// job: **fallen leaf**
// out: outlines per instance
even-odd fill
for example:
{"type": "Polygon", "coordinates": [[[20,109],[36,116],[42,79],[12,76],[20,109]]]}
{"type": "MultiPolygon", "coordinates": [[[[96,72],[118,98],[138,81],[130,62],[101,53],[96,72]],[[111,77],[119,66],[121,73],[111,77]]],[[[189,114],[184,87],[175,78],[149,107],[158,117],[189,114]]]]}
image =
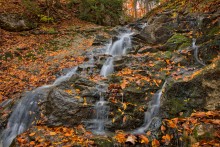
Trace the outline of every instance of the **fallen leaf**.
{"type": "Polygon", "coordinates": [[[50,132],[51,137],[52,136],[56,135],[56,132],[50,132]]]}
{"type": "Polygon", "coordinates": [[[35,133],[32,133],[28,135],[30,136],[30,137],[35,135],[35,133]]]}
{"type": "Polygon", "coordinates": [[[159,141],[155,139],[152,141],[152,147],[159,147],[160,145],[159,141]]]}
{"type": "Polygon", "coordinates": [[[162,130],[163,134],[166,129],[162,124],[161,128],[161,132],[162,130]]]}
{"type": "Polygon", "coordinates": [[[35,145],[35,143],[36,142],[32,141],[31,140],[30,145],[35,145]]]}
{"type": "Polygon", "coordinates": [[[137,137],[133,135],[129,135],[127,139],[126,138],[126,142],[129,142],[133,144],[134,146],[137,138],[137,137]]]}
{"type": "Polygon", "coordinates": [[[169,145],[169,144],[171,140],[171,136],[168,134],[167,134],[161,138],[163,139],[163,142],[165,142],[165,145],[169,145]]]}
{"type": "Polygon", "coordinates": [[[143,135],[138,136],[141,138],[141,143],[148,144],[149,143],[149,139],[145,136],[143,135]]]}

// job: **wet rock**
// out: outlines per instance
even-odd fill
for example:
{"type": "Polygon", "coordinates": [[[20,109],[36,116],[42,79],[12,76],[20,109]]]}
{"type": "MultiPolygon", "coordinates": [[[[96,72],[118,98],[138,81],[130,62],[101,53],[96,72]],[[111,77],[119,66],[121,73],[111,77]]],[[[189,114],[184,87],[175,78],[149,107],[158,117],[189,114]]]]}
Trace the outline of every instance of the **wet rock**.
{"type": "Polygon", "coordinates": [[[162,100],[162,110],[164,116],[167,117],[173,117],[178,116],[179,111],[180,112],[184,112],[184,116],[189,116],[192,112],[194,110],[204,110],[202,109],[211,110],[219,110],[220,108],[220,100],[219,96],[220,94],[218,89],[220,88],[220,76],[219,78],[220,72],[220,62],[216,62],[207,67],[203,70],[197,75],[190,80],[186,81],[173,81],[168,87],[162,100]]]}
{"type": "Polygon", "coordinates": [[[44,105],[44,113],[46,117],[46,124],[50,126],[58,126],[62,125],[67,126],[72,126],[80,124],[82,124],[82,122],[90,118],[90,114],[92,110],[91,111],[91,106],[84,106],[82,102],[77,98],[73,96],[69,95],[64,91],[60,89],[56,88],[54,88],[51,92],[47,99],[46,103],[44,105]]]}
{"type": "Polygon", "coordinates": [[[100,35],[97,35],[95,38],[95,39],[92,45],[98,46],[100,45],[104,45],[109,41],[107,40],[110,40],[105,37],[100,35]]]}
{"type": "Polygon", "coordinates": [[[24,18],[18,14],[0,14],[0,27],[3,29],[8,31],[12,31],[16,32],[30,30],[36,27],[36,24],[35,24],[31,22],[27,19],[24,18]]]}
{"type": "Polygon", "coordinates": [[[215,39],[202,44],[199,48],[199,55],[198,55],[205,64],[209,64],[213,62],[211,61],[218,56],[218,52],[220,51],[220,38],[217,38],[215,39]]]}
{"type": "Polygon", "coordinates": [[[13,106],[15,102],[15,100],[13,99],[10,99],[6,100],[1,103],[0,104],[0,137],[1,135],[2,130],[6,127],[8,119],[12,111],[13,106]]]}
{"type": "Polygon", "coordinates": [[[95,88],[95,83],[87,79],[76,74],[69,79],[69,81],[64,82],[57,86],[52,89],[48,96],[41,105],[41,111],[45,116],[44,121],[45,119],[46,124],[50,126],[58,126],[62,125],[67,126],[73,126],[78,124],[82,124],[85,120],[91,119],[91,113],[93,109],[93,106],[95,102],[98,98],[96,94],[98,92],[95,88]]]}
{"type": "Polygon", "coordinates": [[[214,135],[213,135],[215,131],[216,127],[215,129],[214,125],[210,124],[201,124],[197,126],[194,131],[194,135],[196,139],[201,139],[205,138],[208,139],[206,138],[213,139],[214,137],[214,135]]]}

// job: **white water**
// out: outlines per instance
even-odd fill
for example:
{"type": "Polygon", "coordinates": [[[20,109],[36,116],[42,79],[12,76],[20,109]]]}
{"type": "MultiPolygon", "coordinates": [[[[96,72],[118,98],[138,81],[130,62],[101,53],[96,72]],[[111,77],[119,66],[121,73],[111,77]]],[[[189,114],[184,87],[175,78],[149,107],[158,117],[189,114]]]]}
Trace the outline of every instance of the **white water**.
{"type": "Polygon", "coordinates": [[[61,83],[70,79],[76,72],[78,68],[79,67],[76,67],[74,68],[69,72],[65,75],[58,78],[58,80],[57,78],[53,84],[53,86],[59,85],[61,83]]]}
{"type": "Polygon", "coordinates": [[[137,134],[142,134],[146,132],[149,128],[152,123],[153,119],[157,119],[156,116],[158,115],[160,106],[160,102],[162,94],[163,91],[166,85],[166,82],[165,82],[160,90],[157,91],[152,98],[153,99],[149,102],[148,109],[145,113],[144,120],[144,124],[140,127],[133,131],[132,133],[137,134]]]}
{"type": "Polygon", "coordinates": [[[114,64],[113,64],[114,62],[114,56],[120,56],[126,54],[128,49],[131,48],[132,43],[131,42],[131,35],[134,33],[129,32],[128,33],[124,33],[120,35],[118,40],[114,42],[111,42],[108,46],[107,44],[106,50],[106,54],[108,54],[112,56],[113,56],[113,57],[109,57],[105,62],[102,67],[100,75],[104,76],[105,77],[106,77],[112,73],[114,72],[114,64]]]}
{"type": "Polygon", "coordinates": [[[105,134],[105,125],[108,121],[109,109],[110,109],[108,105],[107,104],[108,102],[103,100],[105,99],[102,97],[100,97],[100,99],[95,105],[96,117],[97,118],[93,120],[94,122],[93,124],[95,128],[92,128],[95,130],[93,130],[95,134],[100,134],[98,135],[105,134]]]}
{"type": "Polygon", "coordinates": [[[201,61],[199,60],[198,55],[198,50],[199,48],[196,44],[196,39],[193,38],[192,47],[194,51],[194,57],[198,63],[204,66],[206,65],[201,61]]]}
{"type": "Polygon", "coordinates": [[[13,140],[18,135],[26,131],[31,125],[35,124],[36,121],[39,114],[38,104],[42,99],[43,97],[47,97],[46,95],[50,89],[50,88],[59,84],[71,78],[72,75],[76,73],[77,69],[77,67],[76,67],[66,74],[67,75],[62,76],[55,81],[52,85],[46,85],[38,88],[26,94],[26,96],[17,104],[10,117],[7,124],[7,128],[3,131],[2,140],[1,142],[0,140],[0,147],[2,146],[5,147],[9,147],[13,140]]]}
{"type": "Polygon", "coordinates": [[[130,33],[125,33],[120,35],[119,38],[120,39],[114,42],[109,46],[108,47],[106,51],[106,55],[107,54],[114,56],[118,56],[126,54],[128,48],[129,49],[131,46],[131,35],[134,33],[132,33],[128,32],[130,33]]]}
{"type": "Polygon", "coordinates": [[[109,57],[103,65],[101,70],[100,75],[106,77],[112,73],[114,72],[113,57],[109,57]]]}
{"type": "Polygon", "coordinates": [[[100,98],[98,102],[97,101],[94,107],[95,115],[94,114],[94,119],[88,121],[87,124],[87,128],[91,129],[94,134],[100,135],[104,135],[106,131],[105,128],[107,121],[108,123],[108,118],[110,107],[108,106],[108,102],[104,100],[103,92],[104,94],[106,91],[107,85],[99,85],[98,84],[97,89],[99,93],[100,98]]]}

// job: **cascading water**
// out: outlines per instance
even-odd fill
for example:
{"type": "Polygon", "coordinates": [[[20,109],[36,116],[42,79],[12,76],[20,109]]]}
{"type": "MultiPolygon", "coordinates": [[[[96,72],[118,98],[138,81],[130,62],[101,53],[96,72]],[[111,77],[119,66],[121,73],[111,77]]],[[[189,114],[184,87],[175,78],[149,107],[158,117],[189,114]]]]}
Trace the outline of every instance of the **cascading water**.
{"type": "Polygon", "coordinates": [[[75,74],[78,68],[79,67],[76,67],[74,68],[67,73],[66,75],[62,76],[55,80],[55,82],[51,85],[54,86],[61,84],[60,83],[68,80],[75,74]]]}
{"type": "Polygon", "coordinates": [[[94,133],[99,134],[105,134],[105,125],[108,121],[109,109],[110,109],[108,105],[106,104],[109,102],[105,101],[104,102],[104,97],[101,96],[101,93],[100,95],[100,100],[95,104],[96,118],[94,121],[95,123],[94,122],[95,127],[94,129],[94,133]]]}
{"type": "Polygon", "coordinates": [[[197,39],[193,38],[192,47],[194,51],[194,57],[198,63],[204,66],[206,65],[201,61],[199,60],[198,55],[198,50],[199,48],[196,44],[196,40],[197,39]]]}
{"type": "Polygon", "coordinates": [[[85,123],[87,123],[87,128],[88,128],[92,130],[94,134],[101,135],[105,134],[105,125],[106,125],[108,121],[108,117],[110,108],[107,104],[108,104],[108,102],[104,100],[104,98],[103,93],[106,92],[105,87],[105,85],[101,85],[101,87],[98,86],[97,88],[99,93],[100,98],[98,102],[97,101],[94,107],[95,115],[94,114],[94,119],[91,120],[85,123]]]}
{"type": "Polygon", "coordinates": [[[44,97],[47,97],[48,92],[50,89],[50,88],[55,86],[69,79],[72,75],[76,73],[77,69],[77,67],[76,67],[66,74],[67,75],[62,76],[55,81],[52,85],[48,85],[40,87],[26,94],[26,95],[16,106],[9,119],[7,124],[7,128],[3,131],[2,140],[0,143],[0,147],[2,143],[3,147],[9,147],[13,140],[18,135],[22,133],[27,130],[30,126],[34,124],[34,123],[37,119],[39,115],[39,111],[38,104],[44,97]]]}
{"type": "Polygon", "coordinates": [[[90,57],[89,63],[91,66],[89,72],[90,73],[92,74],[93,72],[94,65],[95,61],[93,51],[90,57]]]}
{"type": "Polygon", "coordinates": [[[107,44],[106,50],[106,54],[108,54],[114,57],[109,57],[105,62],[102,67],[100,75],[105,76],[103,77],[107,77],[110,74],[114,72],[114,66],[113,64],[115,55],[116,56],[120,56],[126,54],[127,51],[130,47],[131,49],[131,35],[134,33],[128,32],[126,33],[124,33],[120,35],[118,40],[108,45],[107,44]]]}
{"type": "Polygon", "coordinates": [[[165,87],[167,82],[165,82],[160,90],[157,91],[152,98],[153,99],[149,102],[148,109],[145,113],[144,120],[144,124],[140,127],[133,131],[133,134],[142,134],[146,132],[149,128],[152,123],[152,121],[155,119],[159,119],[156,116],[158,115],[160,106],[160,102],[162,94],[162,93],[165,87]]]}
{"type": "Polygon", "coordinates": [[[122,34],[119,36],[119,40],[116,41],[111,44],[110,47],[107,48],[106,53],[107,54],[114,56],[119,56],[125,54],[126,54],[128,48],[129,49],[131,46],[131,35],[134,33],[129,32],[127,33],[122,34]]]}
{"type": "Polygon", "coordinates": [[[106,77],[110,74],[114,72],[113,59],[113,57],[110,57],[110,59],[109,57],[103,65],[101,70],[100,75],[106,77]]]}

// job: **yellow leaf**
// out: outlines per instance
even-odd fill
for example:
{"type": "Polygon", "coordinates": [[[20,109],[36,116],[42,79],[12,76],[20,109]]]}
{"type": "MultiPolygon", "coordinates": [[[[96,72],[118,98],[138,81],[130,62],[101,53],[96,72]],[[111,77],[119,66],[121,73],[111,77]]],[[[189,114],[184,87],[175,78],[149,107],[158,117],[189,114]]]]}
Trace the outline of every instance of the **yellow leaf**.
{"type": "Polygon", "coordinates": [[[127,107],[126,103],[123,103],[123,108],[125,111],[127,107]]]}
{"type": "Polygon", "coordinates": [[[52,136],[56,135],[56,132],[50,132],[51,137],[52,136]]]}

